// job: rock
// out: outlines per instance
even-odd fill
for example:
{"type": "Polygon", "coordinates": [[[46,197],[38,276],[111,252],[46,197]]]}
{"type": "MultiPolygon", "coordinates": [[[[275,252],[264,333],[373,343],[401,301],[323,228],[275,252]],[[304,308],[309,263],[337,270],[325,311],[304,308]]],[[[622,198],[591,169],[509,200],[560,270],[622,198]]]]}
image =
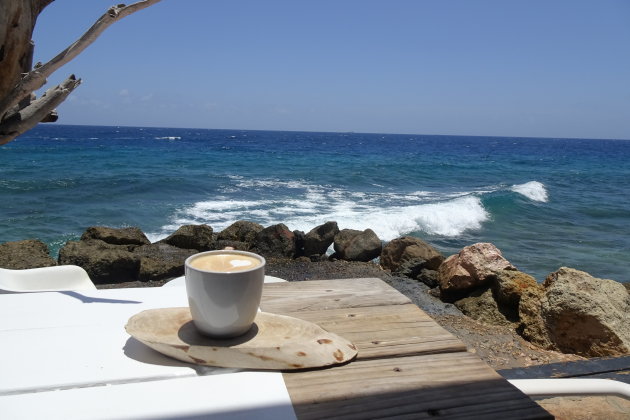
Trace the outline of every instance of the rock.
{"type": "Polygon", "coordinates": [[[488,275],[489,283],[484,287],[475,289],[468,297],[458,300],[455,304],[463,313],[478,321],[493,325],[513,327],[518,327],[519,317],[519,307],[522,295],[529,289],[536,291],[541,287],[534,278],[525,273],[508,270],[500,270],[488,275]]]}
{"type": "MultiPolygon", "coordinates": [[[[423,267],[427,260],[420,258],[413,258],[403,261],[392,270],[392,274],[399,276],[407,277],[413,279],[417,279],[423,269],[423,267]]],[[[384,269],[388,269],[382,263],[381,264],[384,269]]]]}
{"type": "Polygon", "coordinates": [[[544,283],[542,292],[537,293],[528,291],[522,295],[520,307],[521,321],[521,332],[524,337],[537,344],[549,349],[591,357],[626,355],[630,353],[630,326],[628,314],[630,310],[630,297],[622,284],[612,280],[595,278],[584,272],[570,268],[563,267],[548,276],[544,283]]]}
{"type": "Polygon", "coordinates": [[[541,284],[539,287],[526,289],[522,294],[519,304],[519,317],[520,323],[516,331],[525,339],[538,346],[544,349],[551,350],[557,350],[550,339],[544,319],[542,315],[541,306],[543,299],[545,299],[545,291],[541,284]]]}
{"type": "Polygon", "coordinates": [[[246,221],[237,221],[219,233],[217,239],[220,240],[243,242],[249,244],[250,249],[256,240],[257,236],[264,228],[263,226],[257,223],[246,221]]]}
{"type": "Polygon", "coordinates": [[[468,271],[461,266],[460,263],[459,255],[455,254],[448,257],[440,266],[438,270],[438,283],[443,301],[455,301],[457,296],[461,297],[468,291],[474,289],[478,284],[468,271]]]}
{"type": "Polygon", "coordinates": [[[487,324],[512,327],[512,324],[500,310],[493,296],[492,290],[489,288],[484,291],[478,289],[477,291],[473,292],[470,296],[455,302],[455,306],[463,313],[471,318],[487,324]]]}
{"type": "Polygon", "coordinates": [[[482,282],[486,280],[489,276],[501,270],[517,270],[514,266],[502,256],[500,250],[490,243],[478,243],[466,247],[459,253],[460,263],[472,276],[482,282]]]}
{"type": "Polygon", "coordinates": [[[38,240],[32,239],[27,240],[8,242],[0,244],[0,267],[10,269],[24,269],[53,266],[58,264],[49,254],[46,244],[38,240]]]}
{"type": "Polygon", "coordinates": [[[186,225],[182,226],[175,232],[159,242],[167,244],[179,248],[189,250],[205,251],[214,249],[213,229],[208,225],[203,224],[199,225],[186,225]]]}
{"type": "Polygon", "coordinates": [[[444,303],[438,298],[432,295],[428,286],[408,278],[388,275],[387,272],[382,272],[387,274],[381,274],[381,278],[390,285],[406,296],[410,298],[412,302],[423,310],[423,311],[431,316],[463,316],[462,312],[450,303],[444,303]]]}
{"type": "Polygon", "coordinates": [[[294,255],[297,257],[302,256],[306,256],[304,255],[305,233],[302,231],[298,230],[294,230],[293,232],[295,239],[296,254],[294,255]]]}
{"type": "Polygon", "coordinates": [[[489,281],[491,275],[502,270],[515,270],[517,269],[502,256],[500,251],[493,245],[489,243],[478,243],[463,248],[460,252],[447,258],[440,266],[438,270],[438,279],[443,298],[449,299],[466,294],[468,292],[484,285],[489,281]]]}
{"type": "Polygon", "coordinates": [[[426,260],[420,259],[411,259],[403,262],[391,273],[397,276],[402,276],[417,280],[422,282],[431,288],[438,286],[437,275],[437,271],[424,268],[426,260]]]}
{"type": "Polygon", "coordinates": [[[184,261],[190,256],[198,252],[196,249],[184,249],[165,243],[157,243],[146,245],[136,248],[133,252],[134,255],[140,258],[140,266],[138,274],[138,280],[143,281],[150,281],[167,279],[177,277],[184,275],[184,261]]]}
{"type": "Polygon", "coordinates": [[[363,231],[348,229],[343,229],[334,237],[334,249],[337,258],[350,261],[359,261],[368,262],[380,255],[382,248],[382,244],[379,238],[370,228],[363,231]]]}
{"type": "Polygon", "coordinates": [[[150,241],[140,229],[136,227],[118,228],[114,228],[100,226],[88,227],[81,237],[81,241],[93,239],[100,240],[109,244],[118,245],[141,245],[150,244],[150,241]]]}
{"type": "Polygon", "coordinates": [[[304,256],[322,255],[325,254],[327,250],[333,242],[335,237],[340,231],[336,222],[330,221],[322,225],[315,227],[304,236],[304,256]]]}
{"type": "Polygon", "coordinates": [[[86,270],[94,284],[120,283],[137,280],[140,266],[140,258],[128,250],[125,246],[109,244],[101,240],[91,239],[77,241],[69,241],[59,250],[59,264],[71,264],[80,266],[86,270]]]}
{"type": "Polygon", "coordinates": [[[521,297],[525,290],[531,288],[537,288],[540,286],[533,277],[523,272],[511,270],[499,270],[491,276],[492,287],[497,303],[518,313],[518,309],[521,297]]]}
{"type": "Polygon", "coordinates": [[[256,252],[265,257],[286,257],[291,258],[296,254],[295,235],[283,224],[276,224],[268,227],[259,232],[256,238],[254,248],[256,252]]]}
{"type": "Polygon", "coordinates": [[[401,264],[407,263],[412,260],[418,263],[416,269],[418,273],[424,268],[431,270],[437,270],[444,260],[444,256],[431,246],[425,242],[417,238],[409,236],[405,236],[391,241],[383,248],[380,258],[380,262],[383,268],[391,270],[393,272],[398,272],[401,264]]]}
{"type": "Polygon", "coordinates": [[[438,272],[434,270],[430,270],[425,268],[424,267],[416,277],[416,279],[420,281],[426,285],[431,288],[436,288],[438,285],[438,272]]]}
{"type": "Polygon", "coordinates": [[[235,250],[248,251],[250,250],[251,246],[249,243],[239,241],[225,240],[217,240],[214,244],[215,249],[220,250],[228,248],[231,248],[235,250]]]}

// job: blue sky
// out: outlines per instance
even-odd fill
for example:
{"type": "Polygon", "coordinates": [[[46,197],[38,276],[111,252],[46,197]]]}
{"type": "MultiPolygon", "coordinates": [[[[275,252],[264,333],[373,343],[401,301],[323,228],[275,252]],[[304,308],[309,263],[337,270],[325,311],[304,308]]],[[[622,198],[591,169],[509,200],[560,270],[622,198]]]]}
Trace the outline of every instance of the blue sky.
{"type": "MultiPolygon", "coordinates": [[[[128,17],[110,27],[91,47],[49,79],[48,88],[73,72],[84,82],[59,109],[60,123],[175,127],[508,136],[601,138],[630,139],[630,2],[625,0],[560,1],[340,0],[163,0],[156,5],[128,17]]],[[[115,1],[57,0],[40,15],[34,36],[36,61],[47,61],[84,32],[115,1]]]]}

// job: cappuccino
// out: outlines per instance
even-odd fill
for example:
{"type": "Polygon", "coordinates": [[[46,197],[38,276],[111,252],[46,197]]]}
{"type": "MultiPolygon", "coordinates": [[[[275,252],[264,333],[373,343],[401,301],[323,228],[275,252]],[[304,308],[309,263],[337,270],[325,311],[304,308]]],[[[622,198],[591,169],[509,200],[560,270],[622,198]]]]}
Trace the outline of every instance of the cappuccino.
{"type": "Polygon", "coordinates": [[[265,258],[250,252],[231,250],[217,250],[199,253],[188,257],[185,262],[185,280],[190,310],[193,322],[197,329],[203,334],[217,338],[224,337],[234,337],[246,333],[252,326],[260,304],[265,274],[265,258]]]}
{"type": "Polygon", "coordinates": [[[205,255],[192,259],[189,264],[193,268],[206,271],[221,272],[226,272],[226,273],[243,271],[252,269],[261,265],[261,261],[259,259],[245,255],[230,253],[226,253],[224,254],[213,254],[205,255]]]}

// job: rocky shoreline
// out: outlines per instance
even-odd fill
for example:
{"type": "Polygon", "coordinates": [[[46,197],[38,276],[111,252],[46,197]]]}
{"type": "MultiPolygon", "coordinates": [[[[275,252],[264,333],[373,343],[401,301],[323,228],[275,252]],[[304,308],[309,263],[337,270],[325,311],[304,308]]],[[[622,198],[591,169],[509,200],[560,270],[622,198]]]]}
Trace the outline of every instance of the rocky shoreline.
{"type": "Polygon", "coordinates": [[[337,228],[337,222],[328,222],[306,233],[290,230],[282,224],[265,227],[253,222],[240,221],[217,233],[209,225],[186,225],[161,241],[152,244],[139,228],[89,227],[78,241],[69,241],[60,250],[57,261],[50,257],[46,245],[36,239],[0,244],[0,267],[18,269],[73,263],[84,268],[98,288],[160,286],[170,279],[183,275],[183,261],[189,256],[200,251],[230,247],[259,253],[267,259],[267,273],[291,281],[339,278],[378,277],[403,293],[451,332],[458,336],[494,368],[502,368],[579,359],[583,357],[630,355],[630,296],[623,284],[611,280],[597,279],[584,272],[564,267],[553,273],[540,285],[528,274],[518,271],[492,244],[482,243],[467,246],[457,254],[445,257],[429,244],[415,237],[401,237],[384,244],[370,228],[363,231],[337,228]],[[331,246],[335,249],[332,255],[325,254],[331,246]]]}

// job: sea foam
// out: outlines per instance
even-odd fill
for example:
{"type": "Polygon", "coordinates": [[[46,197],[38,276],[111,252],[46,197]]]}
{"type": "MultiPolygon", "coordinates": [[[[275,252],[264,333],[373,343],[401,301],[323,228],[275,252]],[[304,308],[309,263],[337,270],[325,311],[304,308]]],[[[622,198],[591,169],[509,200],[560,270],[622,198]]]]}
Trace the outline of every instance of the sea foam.
{"type": "Polygon", "coordinates": [[[428,199],[426,192],[418,192],[403,196],[399,193],[358,193],[328,186],[300,184],[300,191],[290,198],[270,200],[232,200],[227,197],[217,197],[213,200],[201,201],[181,209],[172,216],[168,225],[162,227],[162,232],[150,233],[149,238],[153,241],[164,237],[182,225],[206,223],[212,226],[215,231],[220,231],[238,220],[247,220],[256,222],[266,226],[279,223],[283,223],[293,230],[309,231],[313,228],[328,221],[336,221],[341,229],[351,229],[362,230],[370,228],[383,240],[387,241],[414,232],[452,237],[460,235],[465,231],[480,229],[483,222],[489,219],[489,215],[478,196],[474,194],[456,196],[433,194],[428,199]]]}
{"type": "Polygon", "coordinates": [[[520,194],[534,201],[544,202],[548,202],[548,194],[545,185],[537,181],[531,181],[523,184],[513,185],[511,188],[511,190],[520,194]]]}

